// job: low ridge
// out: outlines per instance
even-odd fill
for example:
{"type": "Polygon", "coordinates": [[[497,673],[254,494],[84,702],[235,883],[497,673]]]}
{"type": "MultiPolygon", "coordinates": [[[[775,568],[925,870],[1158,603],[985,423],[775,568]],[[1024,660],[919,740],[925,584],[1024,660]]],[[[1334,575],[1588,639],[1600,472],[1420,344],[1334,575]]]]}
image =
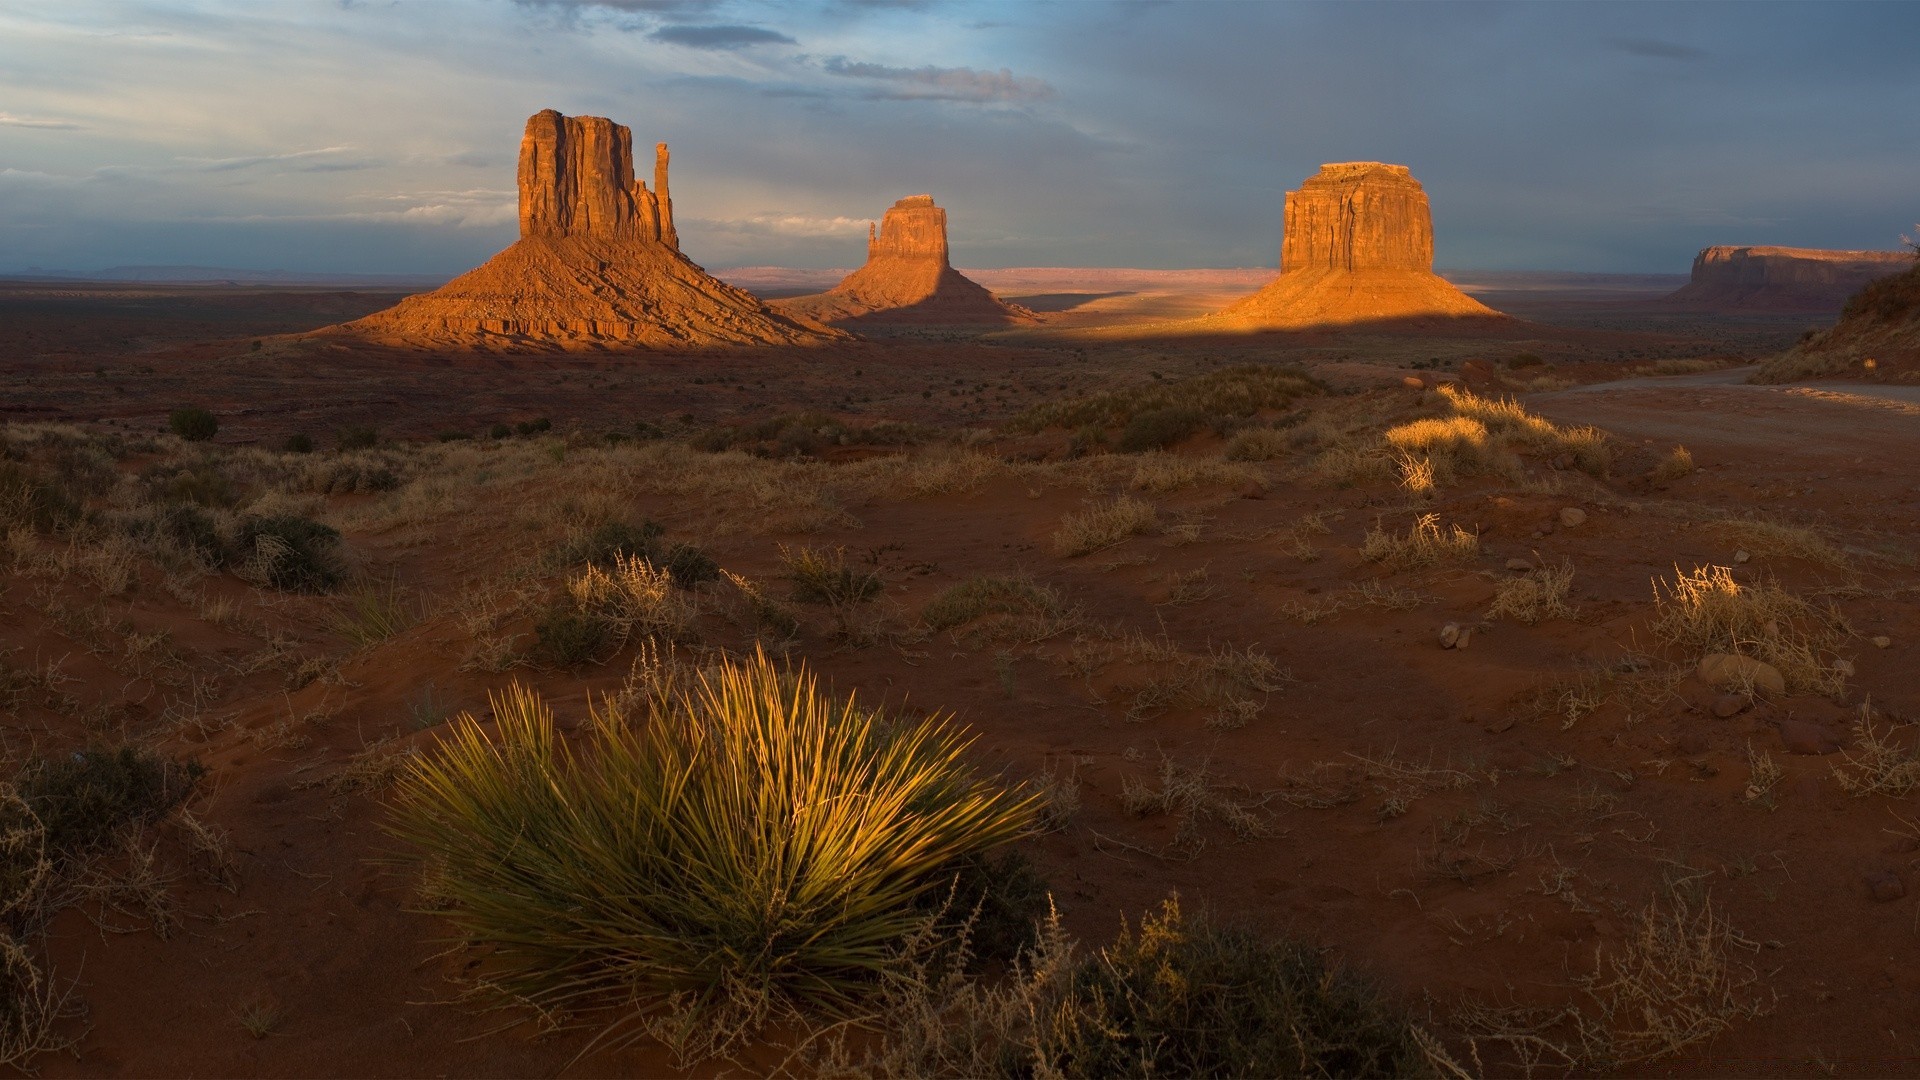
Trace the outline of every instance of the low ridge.
{"type": "Polygon", "coordinates": [[[1690,283],[1663,299],[1667,305],[1693,310],[1838,313],[1850,295],[1875,279],[1899,272],[1911,264],[1911,254],[1897,251],[1842,251],[1769,246],[1715,246],[1702,249],[1693,260],[1690,283]]]}

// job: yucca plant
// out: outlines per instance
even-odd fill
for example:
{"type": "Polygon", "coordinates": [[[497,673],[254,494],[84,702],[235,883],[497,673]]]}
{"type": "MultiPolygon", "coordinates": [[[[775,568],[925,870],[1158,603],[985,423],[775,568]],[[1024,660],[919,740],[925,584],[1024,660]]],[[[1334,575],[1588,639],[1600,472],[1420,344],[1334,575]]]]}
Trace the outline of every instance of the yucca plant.
{"type": "Polygon", "coordinates": [[[1037,797],[984,780],[962,760],[968,742],[941,718],[897,723],[848,699],[824,699],[805,670],[785,675],[761,653],[753,659],[660,681],[630,717],[611,702],[595,711],[578,746],[558,735],[551,711],[535,693],[517,685],[494,697],[492,730],[465,714],[455,721],[440,752],[422,756],[399,781],[391,830],[424,854],[460,939],[490,948],[492,987],[555,1014],[596,1013],[616,1032],[666,999],[733,1007],[744,1001],[835,1009],[870,989],[926,915],[915,900],[950,883],[952,865],[1032,831],[1037,797]]]}

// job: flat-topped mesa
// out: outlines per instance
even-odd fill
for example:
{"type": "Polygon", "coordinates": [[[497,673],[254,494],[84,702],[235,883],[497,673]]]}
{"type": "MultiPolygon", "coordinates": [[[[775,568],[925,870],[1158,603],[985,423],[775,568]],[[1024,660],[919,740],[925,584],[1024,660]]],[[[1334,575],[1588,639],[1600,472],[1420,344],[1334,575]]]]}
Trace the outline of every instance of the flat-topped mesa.
{"type": "Polygon", "coordinates": [[[1286,193],[1281,272],[1311,270],[1352,271],[1407,270],[1431,273],[1433,261],[1433,232],[1427,195],[1407,166],[1371,162],[1327,163],[1297,190],[1286,193]]]}
{"type": "Polygon", "coordinates": [[[933,259],[943,266],[949,265],[946,210],[936,206],[930,193],[903,197],[885,212],[876,235],[870,225],[868,259],[872,260],[888,257],[933,259]]]}
{"type": "Polygon", "coordinates": [[[522,238],[584,236],[659,242],[678,249],[667,185],[668,145],[656,144],[655,191],[634,178],[631,129],[600,117],[566,117],[554,110],[545,110],[529,118],[521,144],[518,171],[519,218],[522,238]]]}
{"type": "Polygon", "coordinates": [[[528,119],[517,166],[521,238],[482,265],[433,291],[406,298],[392,308],[313,334],[409,348],[529,351],[811,344],[845,339],[841,332],[785,318],[745,291],[715,280],[679,250],[668,189],[668,148],[657,144],[653,191],[634,179],[630,129],[600,117],[567,117],[548,109],[528,119]]]}
{"type": "Polygon", "coordinates": [[[1218,327],[1249,330],[1281,329],[1432,318],[1504,318],[1433,273],[1433,228],[1427,195],[1406,166],[1372,162],[1328,163],[1285,198],[1281,274],[1263,289],[1200,321],[1218,327]]]}
{"type": "Polygon", "coordinates": [[[1838,312],[1848,297],[1871,281],[1903,271],[1912,264],[1912,252],[1807,249],[1771,246],[1715,246],[1702,249],[1693,260],[1690,283],[1664,299],[1672,306],[1706,310],[1744,310],[1817,313],[1838,312]]]}
{"type": "Polygon", "coordinates": [[[887,209],[877,228],[870,224],[867,262],[826,293],[775,301],[774,309],[827,324],[906,323],[925,325],[1002,325],[1033,320],[1031,311],[1004,302],[950,266],[946,213],[927,193],[902,198],[887,209]]]}

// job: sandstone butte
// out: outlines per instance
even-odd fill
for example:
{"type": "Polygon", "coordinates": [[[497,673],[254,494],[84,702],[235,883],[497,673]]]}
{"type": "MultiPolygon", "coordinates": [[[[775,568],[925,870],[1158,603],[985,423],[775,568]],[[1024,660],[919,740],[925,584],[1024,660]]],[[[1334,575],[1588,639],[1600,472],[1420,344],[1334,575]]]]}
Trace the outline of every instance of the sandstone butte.
{"type": "Polygon", "coordinates": [[[1328,163],[1285,198],[1281,274],[1257,293],[1189,324],[1192,328],[1234,330],[1289,329],[1411,319],[1508,318],[1474,300],[1433,272],[1433,235],[1428,196],[1406,166],[1371,162],[1328,163]]]}
{"type": "Polygon", "coordinates": [[[885,212],[877,230],[870,224],[867,262],[825,293],[776,301],[775,309],[818,322],[836,324],[904,323],[929,325],[1004,324],[1032,321],[1032,312],[1000,300],[987,289],[959,273],[949,262],[946,210],[936,205],[931,194],[903,197],[885,212]]]}
{"type": "Polygon", "coordinates": [[[407,298],[392,308],[315,333],[407,347],[533,350],[627,347],[655,348],[816,343],[845,337],[840,332],[802,323],[771,311],[750,293],[715,279],[680,252],[668,182],[668,147],[657,144],[653,189],[634,177],[630,129],[601,117],[567,117],[548,109],[529,118],[520,147],[518,178],[520,239],[481,266],[431,292],[407,298]]]}
{"type": "Polygon", "coordinates": [[[1690,282],[1664,299],[1668,305],[1695,310],[1831,313],[1840,311],[1848,297],[1871,281],[1906,269],[1913,263],[1912,253],[1895,251],[1844,251],[1762,246],[1718,246],[1702,249],[1693,261],[1690,282]]]}

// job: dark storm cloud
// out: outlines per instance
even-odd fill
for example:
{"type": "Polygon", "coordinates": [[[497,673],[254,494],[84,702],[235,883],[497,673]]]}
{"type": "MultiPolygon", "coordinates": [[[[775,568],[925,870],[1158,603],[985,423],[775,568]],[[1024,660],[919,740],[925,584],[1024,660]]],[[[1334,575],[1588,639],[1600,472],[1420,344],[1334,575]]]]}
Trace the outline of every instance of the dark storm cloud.
{"type": "Polygon", "coordinates": [[[835,57],[823,63],[823,69],[832,75],[879,82],[886,88],[871,92],[876,98],[901,100],[924,99],[993,103],[1038,102],[1054,97],[1055,89],[1042,79],[1014,75],[1009,69],[982,71],[964,67],[944,68],[930,65],[916,68],[893,67],[835,57]]]}
{"type": "Polygon", "coordinates": [[[741,25],[668,25],[658,28],[648,36],[653,40],[692,48],[728,51],[769,44],[797,44],[795,39],[775,31],[760,27],[741,25]]]}
{"type": "Polygon", "coordinates": [[[1608,45],[1617,51],[1631,55],[1677,61],[1697,61],[1706,59],[1709,54],[1704,50],[1690,46],[1649,38],[1616,38],[1608,41],[1608,45]]]}

